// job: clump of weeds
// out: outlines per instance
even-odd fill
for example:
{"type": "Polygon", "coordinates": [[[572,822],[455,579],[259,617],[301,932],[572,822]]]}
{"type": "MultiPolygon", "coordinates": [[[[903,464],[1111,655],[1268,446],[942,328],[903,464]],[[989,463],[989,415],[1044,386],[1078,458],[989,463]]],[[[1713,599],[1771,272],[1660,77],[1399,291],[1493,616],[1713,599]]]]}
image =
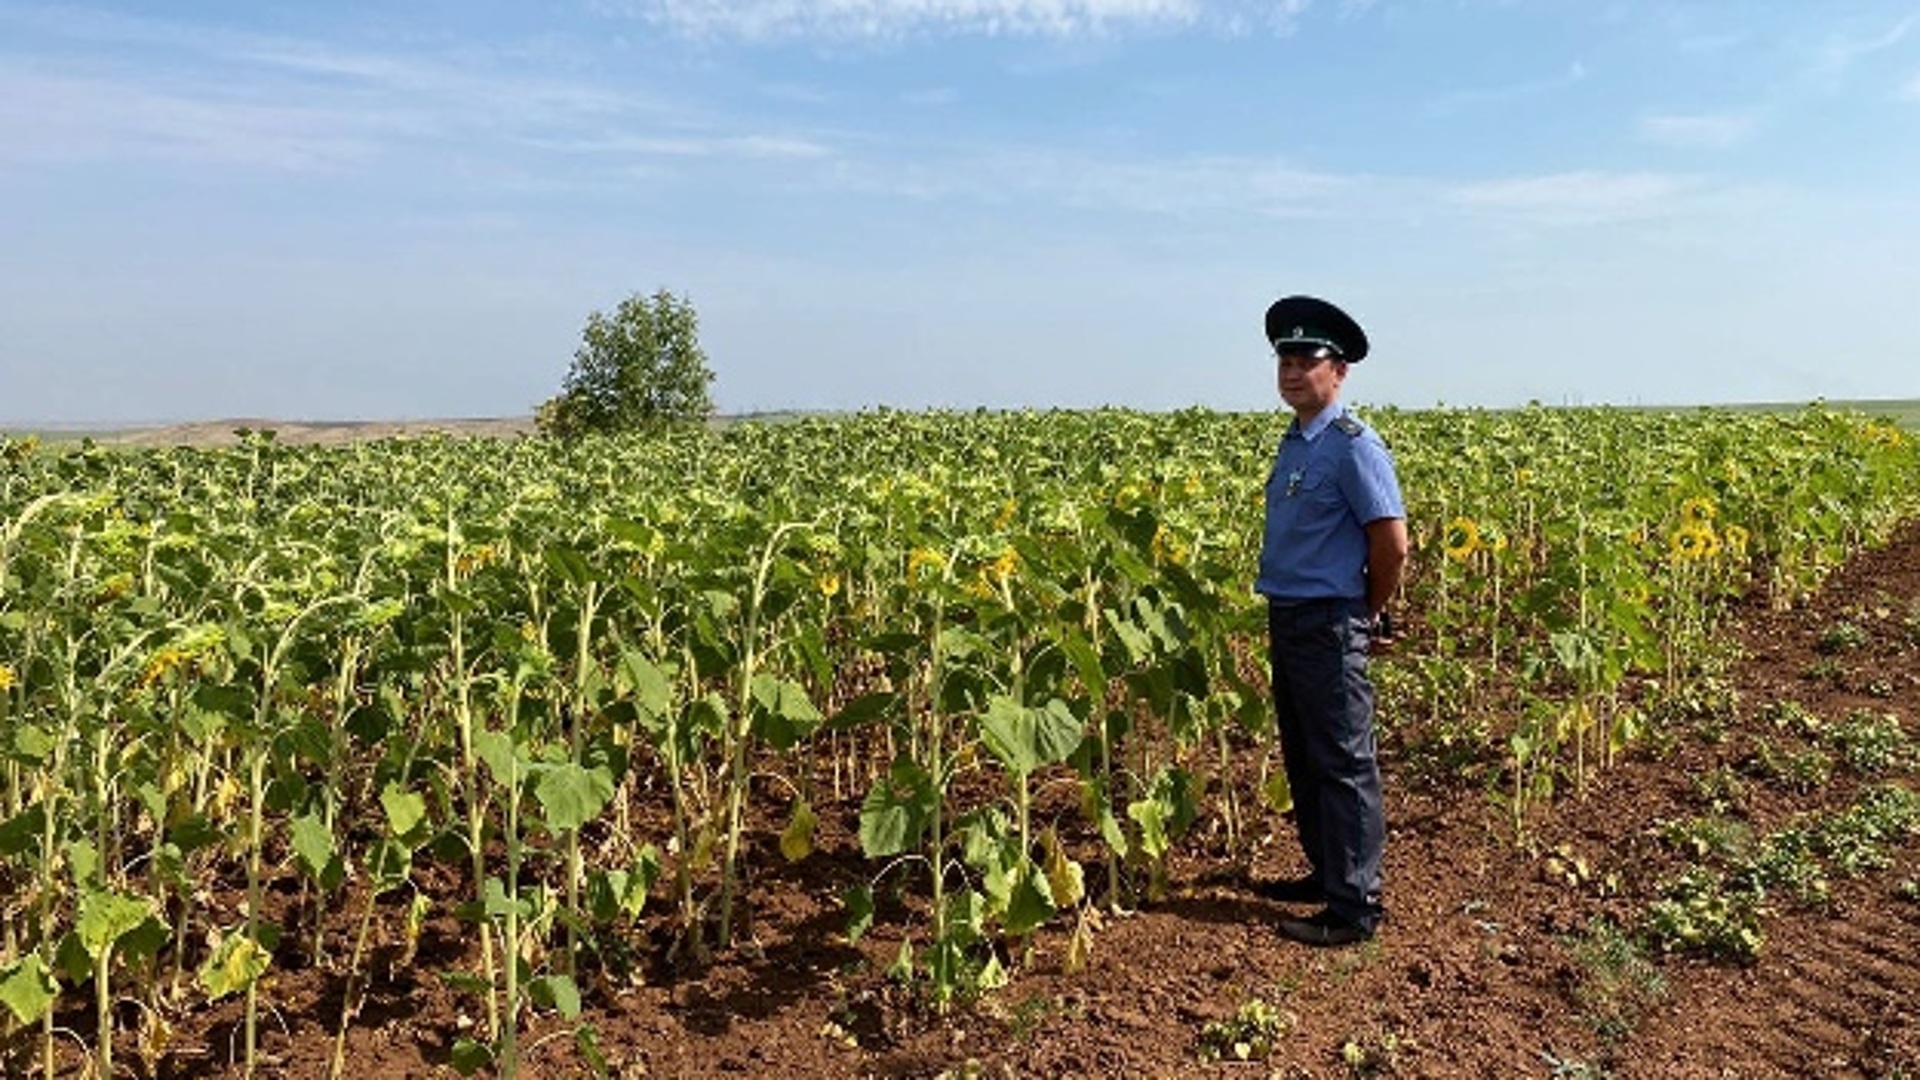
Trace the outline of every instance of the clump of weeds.
{"type": "Polygon", "coordinates": [[[1358,1078],[1393,1075],[1404,1061],[1416,1048],[1413,1042],[1389,1031],[1350,1039],[1343,1044],[1341,1051],[1342,1062],[1351,1077],[1358,1078]]]}
{"type": "Polygon", "coordinates": [[[1584,1019],[1603,1040],[1611,1044],[1623,1040],[1634,1030],[1642,1016],[1666,998],[1667,986],[1664,977],[1638,941],[1614,921],[1602,918],[1593,920],[1584,932],[1568,943],[1580,971],[1580,980],[1573,990],[1573,997],[1584,1019]]]}
{"type": "Polygon", "coordinates": [[[1912,758],[1910,744],[1898,718],[1891,714],[1876,714],[1867,709],[1856,709],[1831,730],[1831,739],[1848,765],[1858,772],[1869,775],[1884,773],[1903,766],[1912,758]]]}
{"type": "Polygon", "coordinates": [[[1814,746],[1778,748],[1770,739],[1757,739],[1751,767],[1756,774],[1775,784],[1803,794],[1824,786],[1831,778],[1834,766],[1833,754],[1821,747],[1814,746]]]}
{"type": "Polygon", "coordinates": [[[1818,648],[1823,654],[1831,655],[1859,650],[1869,642],[1868,632],[1856,622],[1846,619],[1841,619],[1828,626],[1822,633],[1818,642],[1818,648]]]}
{"type": "Polygon", "coordinates": [[[1232,1017],[1224,1020],[1210,1021],[1203,1026],[1199,1039],[1201,1060],[1209,1062],[1247,1062],[1264,1060],[1271,1055],[1281,1037],[1292,1027],[1294,1017],[1261,998],[1254,997],[1241,1004],[1232,1017]]]}

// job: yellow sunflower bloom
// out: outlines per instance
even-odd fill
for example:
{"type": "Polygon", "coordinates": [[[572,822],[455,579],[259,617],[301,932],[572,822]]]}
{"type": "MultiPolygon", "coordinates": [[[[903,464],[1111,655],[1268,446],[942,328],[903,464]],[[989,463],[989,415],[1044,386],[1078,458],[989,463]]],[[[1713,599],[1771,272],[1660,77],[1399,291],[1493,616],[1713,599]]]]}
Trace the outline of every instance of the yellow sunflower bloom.
{"type": "Polygon", "coordinates": [[[500,561],[501,553],[498,548],[491,544],[483,544],[457,554],[454,561],[454,573],[456,578],[467,579],[480,570],[500,561]]]}
{"type": "Polygon", "coordinates": [[[1450,559],[1463,561],[1471,556],[1482,547],[1482,538],[1478,525],[1472,520],[1464,516],[1457,516],[1448,524],[1443,543],[1444,554],[1450,559]]]}
{"type": "Polygon", "coordinates": [[[907,577],[910,582],[917,582],[926,577],[937,577],[946,570],[946,559],[940,553],[927,548],[916,548],[909,554],[907,573],[907,577]]]}
{"type": "Polygon", "coordinates": [[[17,674],[11,666],[5,665],[0,665],[0,693],[17,686],[19,682],[17,674]]]}
{"type": "Polygon", "coordinates": [[[1176,565],[1184,565],[1189,555],[1189,547],[1162,524],[1157,528],[1152,540],[1151,549],[1154,559],[1158,562],[1169,562],[1176,565]]]}
{"type": "Polygon", "coordinates": [[[1677,560],[1693,560],[1711,557],[1711,551],[1718,551],[1718,541],[1710,529],[1696,526],[1687,526],[1675,531],[1670,538],[1670,555],[1677,560]]]}
{"type": "Polygon", "coordinates": [[[150,687],[159,681],[171,672],[186,667],[193,658],[193,654],[185,649],[170,645],[161,648],[152,656],[144,666],[138,680],[138,685],[143,688],[150,687]]]}
{"type": "Polygon", "coordinates": [[[1897,425],[1874,423],[1867,426],[1865,433],[1869,441],[1897,449],[1905,444],[1905,435],[1897,425]]]}
{"type": "Polygon", "coordinates": [[[1704,497],[1695,497],[1685,500],[1681,508],[1681,515],[1684,522],[1691,526],[1704,526],[1715,518],[1718,509],[1711,500],[1704,497]]]}
{"type": "Polygon", "coordinates": [[[996,581],[1003,581],[1012,576],[1016,573],[1020,564],[1020,558],[1016,549],[1009,544],[1001,552],[990,566],[987,573],[996,581]]]}
{"type": "Polygon", "coordinates": [[[39,436],[28,436],[20,440],[8,440],[0,439],[0,455],[10,462],[18,462],[23,461],[35,451],[39,445],[39,436]]]}

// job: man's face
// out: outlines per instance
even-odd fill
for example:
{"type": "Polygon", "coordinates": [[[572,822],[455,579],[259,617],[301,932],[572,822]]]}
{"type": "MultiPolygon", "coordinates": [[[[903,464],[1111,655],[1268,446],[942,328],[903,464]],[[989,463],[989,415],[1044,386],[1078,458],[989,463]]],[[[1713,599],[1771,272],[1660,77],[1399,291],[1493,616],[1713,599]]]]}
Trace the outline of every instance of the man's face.
{"type": "Polygon", "coordinates": [[[1297,413],[1309,416],[1316,414],[1335,401],[1346,373],[1346,362],[1334,358],[1330,351],[1323,348],[1287,348],[1278,354],[1278,388],[1283,401],[1297,413]]]}

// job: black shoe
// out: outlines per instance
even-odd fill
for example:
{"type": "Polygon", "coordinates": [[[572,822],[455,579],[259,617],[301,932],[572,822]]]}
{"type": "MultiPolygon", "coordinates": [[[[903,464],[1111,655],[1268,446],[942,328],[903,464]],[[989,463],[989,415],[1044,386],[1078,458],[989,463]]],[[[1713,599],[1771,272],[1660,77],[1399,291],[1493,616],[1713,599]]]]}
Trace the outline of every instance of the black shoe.
{"type": "Polygon", "coordinates": [[[1307,875],[1298,878],[1256,883],[1253,889],[1258,896],[1271,901],[1292,904],[1324,904],[1326,900],[1325,892],[1313,876],[1307,875]]]}
{"type": "Polygon", "coordinates": [[[1316,947],[1338,947],[1366,941],[1373,937],[1375,931],[1368,925],[1343,919],[1327,908],[1305,919],[1281,919],[1277,926],[1282,935],[1292,940],[1316,947]]]}

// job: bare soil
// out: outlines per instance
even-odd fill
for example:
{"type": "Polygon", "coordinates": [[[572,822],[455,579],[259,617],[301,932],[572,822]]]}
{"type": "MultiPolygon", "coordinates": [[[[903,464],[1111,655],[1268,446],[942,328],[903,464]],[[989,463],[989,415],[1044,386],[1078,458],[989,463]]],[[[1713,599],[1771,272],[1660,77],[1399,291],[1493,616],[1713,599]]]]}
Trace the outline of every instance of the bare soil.
{"type": "MultiPolygon", "coordinates": [[[[1792,700],[1831,722],[1861,710],[1898,717],[1909,744],[1905,764],[1870,779],[1920,787],[1920,523],[1909,524],[1888,547],[1860,554],[1807,603],[1785,612],[1745,603],[1727,625],[1743,659],[1703,684],[1699,714],[1677,720],[1515,830],[1510,814],[1492,795],[1493,759],[1441,760],[1418,725],[1389,726],[1383,745],[1389,797],[1388,922],[1375,941],[1338,951],[1305,949],[1276,934],[1282,908],[1258,898],[1249,882],[1294,875],[1301,865],[1289,820],[1256,813],[1240,859],[1230,858],[1214,804],[1175,853],[1165,900],[1091,916],[1091,952],[1084,969],[1068,972],[1070,926],[1047,927],[1011,960],[1008,986],[942,1013],[886,975],[904,936],[926,934],[911,901],[883,905],[873,931],[849,945],[839,895],[874,872],[857,851],[858,796],[822,805],[815,852],[791,865],[776,852],[786,804],[774,791],[755,811],[741,941],[705,966],[668,962],[672,923],[662,903],[642,921],[632,978],[591,980],[584,1014],[613,1077],[767,1076],[834,1077],[1902,1077],[1920,1076],[1920,839],[1895,839],[1890,866],[1834,881],[1828,904],[1770,903],[1761,954],[1750,962],[1652,954],[1642,966],[1609,967],[1591,956],[1607,919],[1632,929],[1687,856],[1659,838],[1662,824],[1718,813],[1762,831],[1849,806],[1870,780],[1839,765],[1828,781],[1800,790],[1768,780],[1754,765],[1760,748],[1793,751],[1792,734],[1763,718],[1770,703],[1792,700]],[[1274,1006],[1285,1029],[1268,1057],[1250,1062],[1202,1060],[1207,1028],[1254,1000],[1274,1006]],[[1865,631],[1838,642],[1841,621],[1865,631]]],[[[480,1018],[476,999],[448,988],[439,973],[477,967],[473,931],[442,911],[431,918],[411,963],[400,963],[398,899],[383,904],[368,1003],[347,1036],[345,1075],[361,1080],[452,1076],[450,1049],[480,1018]]],[[[285,945],[266,988],[262,1077],[326,1077],[344,976],[285,945]]],[[[238,1078],[238,1001],[176,1015],[166,1047],[142,1063],[136,1010],[125,1012],[119,1057],[128,1076],[238,1078]]],[[[591,1076],[572,1025],[542,1011],[527,1016],[523,1077],[591,1076]]],[[[90,1042],[91,1014],[77,1008],[59,1023],[90,1042]]],[[[463,880],[419,881],[439,897],[460,894],[463,880]]],[[[71,1040],[61,1076],[87,1074],[71,1040]]],[[[1265,749],[1247,744],[1237,751],[1255,769],[1265,749]]]]}

